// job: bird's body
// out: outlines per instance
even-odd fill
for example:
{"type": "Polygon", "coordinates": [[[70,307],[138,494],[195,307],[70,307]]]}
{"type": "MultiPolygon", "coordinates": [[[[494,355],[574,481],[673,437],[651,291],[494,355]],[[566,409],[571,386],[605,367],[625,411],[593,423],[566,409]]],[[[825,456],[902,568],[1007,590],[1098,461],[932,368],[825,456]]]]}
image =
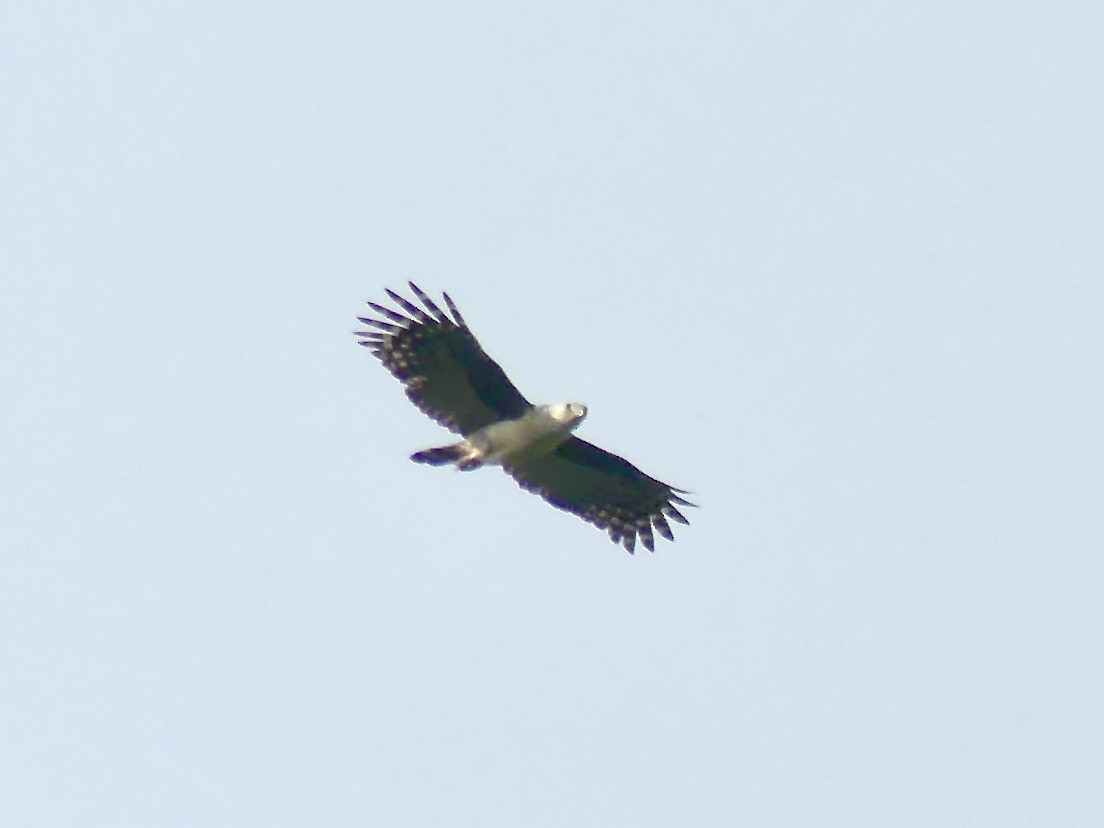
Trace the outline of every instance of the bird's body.
{"type": "Polygon", "coordinates": [[[486,465],[503,466],[523,464],[527,461],[550,453],[566,440],[586,415],[586,407],[577,403],[535,406],[519,417],[493,423],[467,435],[464,440],[448,446],[420,451],[411,456],[414,461],[435,465],[453,463],[461,470],[471,470],[486,465]]]}
{"type": "Polygon", "coordinates": [[[410,459],[431,465],[452,464],[464,471],[488,465],[502,467],[521,487],[609,532],[610,538],[632,552],[638,536],[648,550],[654,549],[653,530],[673,541],[667,519],[688,523],[674,504],[694,506],[678,495],[686,493],[650,477],[628,462],[571,434],[587,415],[587,408],[577,402],[534,406],[525,399],[493,360],[485,354],[447,293],[444,297],[449,313],[445,313],[413,283],[409,283],[424,309],[391,290],[386,291],[407,315],[374,303],[368,303],[383,319],[359,317],[362,322],[380,330],[358,332],[362,345],[368,346],[394,376],[405,384],[407,396],[425,414],[465,438],[457,443],[416,452],[410,459]]]}

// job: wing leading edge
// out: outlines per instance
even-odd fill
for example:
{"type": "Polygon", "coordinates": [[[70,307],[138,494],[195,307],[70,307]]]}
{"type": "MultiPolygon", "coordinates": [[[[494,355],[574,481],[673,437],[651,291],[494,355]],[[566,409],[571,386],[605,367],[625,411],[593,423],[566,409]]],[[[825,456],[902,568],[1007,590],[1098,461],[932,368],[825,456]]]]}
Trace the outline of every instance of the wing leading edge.
{"type": "Polygon", "coordinates": [[[646,549],[654,551],[654,532],[673,542],[674,537],[666,518],[685,524],[690,523],[674,504],[692,507],[697,506],[679,495],[688,493],[652,478],[624,459],[579,438],[572,436],[551,453],[519,465],[506,466],[506,471],[524,489],[537,494],[556,507],[574,514],[609,533],[610,539],[632,553],[638,537],[646,549]]]}
{"type": "Polygon", "coordinates": [[[387,294],[405,314],[373,302],[367,303],[380,318],[358,317],[359,321],[378,330],[357,331],[360,340],[406,388],[406,395],[422,412],[450,430],[464,436],[497,421],[519,417],[532,407],[512,383],[498,364],[485,353],[447,293],[443,295],[448,312],[443,310],[411,281],[408,285],[425,309],[388,288],[387,294]]]}

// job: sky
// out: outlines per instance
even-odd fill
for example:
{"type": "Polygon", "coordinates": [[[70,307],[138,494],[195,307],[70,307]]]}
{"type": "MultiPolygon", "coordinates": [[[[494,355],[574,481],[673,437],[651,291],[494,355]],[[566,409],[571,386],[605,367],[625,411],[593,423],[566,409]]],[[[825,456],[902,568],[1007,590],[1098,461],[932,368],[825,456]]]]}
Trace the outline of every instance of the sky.
{"type": "Polygon", "coordinates": [[[729,826],[1099,826],[1104,818],[1104,516],[1104,332],[1103,8],[1098,3],[538,3],[60,2],[13,6],[0,35],[0,271],[3,275],[0,536],[0,824],[18,826],[729,826]],[[357,315],[411,278],[434,296],[447,289],[481,342],[531,401],[581,400],[591,412],[578,434],[695,495],[691,526],[631,557],[590,526],[522,491],[495,469],[464,475],[409,463],[408,454],[446,439],[352,335],[357,315]]]}

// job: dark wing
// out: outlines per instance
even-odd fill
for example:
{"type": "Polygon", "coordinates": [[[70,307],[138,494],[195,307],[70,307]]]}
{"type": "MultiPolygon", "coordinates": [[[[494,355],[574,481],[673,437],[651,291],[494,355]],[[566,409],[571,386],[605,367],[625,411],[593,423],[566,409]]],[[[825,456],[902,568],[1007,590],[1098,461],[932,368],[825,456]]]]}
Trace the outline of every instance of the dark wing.
{"type": "Polygon", "coordinates": [[[409,286],[426,309],[420,307],[394,291],[387,290],[388,295],[407,315],[372,302],[367,303],[383,319],[358,317],[361,322],[380,330],[356,332],[361,341],[406,388],[406,395],[420,410],[445,427],[464,436],[494,422],[519,417],[532,407],[500,368],[482,349],[449,296],[443,294],[451,318],[411,281],[409,286]]]}
{"type": "Polygon", "coordinates": [[[688,521],[673,504],[696,506],[678,495],[686,492],[652,478],[627,461],[572,435],[552,453],[515,465],[507,465],[505,469],[524,489],[538,494],[554,506],[572,513],[608,532],[612,541],[621,543],[630,554],[634,551],[637,535],[649,552],[654,550],[653,529],[669,541],[674,539],[666,517],[687,525],[688,521]]]}

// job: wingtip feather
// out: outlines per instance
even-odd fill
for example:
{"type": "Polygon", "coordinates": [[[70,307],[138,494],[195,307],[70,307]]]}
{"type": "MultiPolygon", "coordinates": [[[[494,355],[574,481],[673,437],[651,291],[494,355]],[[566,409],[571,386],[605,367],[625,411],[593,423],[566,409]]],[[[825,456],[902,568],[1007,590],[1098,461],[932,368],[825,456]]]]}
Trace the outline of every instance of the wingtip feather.
{"type": "Polygon", "coordinates": [[[459,310],[447,292],[443,292],[442,294],[447,307],[452,315],[453,319],[458,326],[466,328],[467,326],[465,321],[459,310]]]}

